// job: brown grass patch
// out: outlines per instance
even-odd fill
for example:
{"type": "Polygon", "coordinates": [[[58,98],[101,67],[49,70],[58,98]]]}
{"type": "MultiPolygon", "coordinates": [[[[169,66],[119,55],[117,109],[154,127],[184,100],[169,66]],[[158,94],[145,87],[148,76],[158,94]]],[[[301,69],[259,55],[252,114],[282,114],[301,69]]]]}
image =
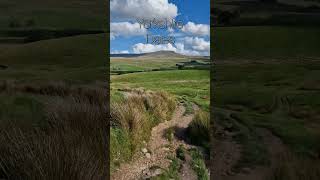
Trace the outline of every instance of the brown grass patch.
{"type": "MultiPolygon", "coordinates": [[[[32,86],[22,86],[23,92],[46,94],[52,96],[46,105],[47,117],[43,126],[35,127],[29,130],[23,130],[13,124],[9,128],[0,130],[0,178],[11,179],[88,179],[105,179],[108,175],[107,153],[108,151],[108,120],[107,111],[108,103],[106,97],[108,92],[104,91],[84,88],[78,91],[71,90],[62,85],[49,85],[44,88],[36,88],[32,86]]],[[[18,88],[9,83],[5,88],[18,88]]]]}

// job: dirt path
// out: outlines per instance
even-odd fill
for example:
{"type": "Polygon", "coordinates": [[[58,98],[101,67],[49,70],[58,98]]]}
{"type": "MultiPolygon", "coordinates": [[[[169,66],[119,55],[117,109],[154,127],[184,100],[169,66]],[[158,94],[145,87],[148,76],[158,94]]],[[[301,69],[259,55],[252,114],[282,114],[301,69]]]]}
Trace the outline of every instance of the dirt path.
{"type": "MultiPolygon", "coordinates": [[[[154,176],[161,173],[161,169],[167,169],[172,161],[167,158],[169,154],[170,155],[175,154],[177,148],[182,145],[187,149],[193,147],[180,138],[175,137],[171,143],[163,136],[166,130],[171,127],[175,127],[181,130],[180,133],[187,128],[189,124],[192,120],[194,115],[192,114],[184,116],[185,107],[180,104],[175,111],[171,120],[161,123],[157,126],[152,129],[151,137],[149,142],[146,148],[141,150],[141,152],[137,153],[133,159],[130,163],[122,164],[116,172],[115,171],[111,178],[113,180],[129,180],[146,179],[149,177],[154,176]]],[[[183,164],[182,169],[180,176],[185,180],[194,180],[198,179],[196,175],[188,164],[183,164]]],[[[179,137],[179,131],[178,134],[179,137]]]]}
{"type": "Polygon", "coordinates": [[[269,158],[271,162],[270,167],[259,166],[252,169],[245,168],[242,172],[238,173],[234,172],[232,168],[236,165],[237,161],[241,159],[241,145],[240,145],[229,139],[222,140],[218,140],[214,143],[214,147],[217,147],[214,156],[213,161],[213,165],[214,171],[211,175],[213,179],[226,180],[265,180],[272,173],[272,169],[277,165],[278,158],[282,153],[286,152],[286,148],[278,137],[274,136],[269,130],[263,129],[258,129],[259,134],[263,137],[264,142],[268,148],[269,158]]]}
{"type": "Polygon", "coordinates": [[[230,132],[224,131],[219,125],[217,132],[224,138],[214,140],[213,147],[216,147],[213,156],[213,162],[212,166],[214,170],[211,174],[212,179],[223,180],[265,180],[272,173],[272,169],[277,165],[279,155],[287,151],[286,146],[282,143],[281,139],[272,134],[272,132],[266,129],[261,128],[257,128],[256,130],[263,140],[267,149],[269,155],[269,159],[271,163],[268,167],[263,166],[259,166],[252,169],[245,168],[240,172],[234,172],[233,168],[241,158],[241,145],[236,143],[232,138],[230,132]]]}

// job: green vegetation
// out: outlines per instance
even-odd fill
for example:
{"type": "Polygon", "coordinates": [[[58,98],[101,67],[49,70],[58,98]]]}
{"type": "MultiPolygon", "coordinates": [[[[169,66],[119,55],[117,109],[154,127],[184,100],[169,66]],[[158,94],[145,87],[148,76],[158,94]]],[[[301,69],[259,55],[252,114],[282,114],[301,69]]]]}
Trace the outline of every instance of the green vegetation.
{"type": "Polygon", "coordinates": [[[169,157],[170,160],[172,161],[167,171],[166,169],[165,172],[160,175],[156,177],[150,178],[153,180],[165,180],[170,179],[179,180],[179,171],[181,167],[181,160],[177,158],[173,157],[169,157]]]}
{"type": "Polygon", "coordinates": [[[140,88],[141,87],[152,90],[157,91],[159,90],[166,91],[177,96],[178,99],[182,97],[189,102],[193,102],[204,108],[208,110],[210,98],[209,97],[209,86],[210,88],[209,79],[209,71],[203,70],[173,70],[171,71],[166,71],[148,72],[128,74],[117,76],[111,76],[112,86],[111,84],[112,89],[140,88]]]}
{"type": "Polygon", "coordinates": [[[189,57],[191,58],[183,57],[185,58],[179,57],[174,57],[170,58],[158,57],[153,58],[151,57],[139,57],[133,58],[135,57],[126,58],[122,57],[119,57],[115,58],[111,58],[111,73],[118,74],[122,74],[139,72],[160,71],[168,70],[187,69],[200,69],[209,70],[210,66],[209,59],[205,58],[201,58],[199,57],[195,58],[189,57]],[[196,60],[193,59],[198,59],[196,60]]]}
{"type": "Polygon", "coordinates": [[[186,150],[183,145],[181,145],[177,148],[176,153],[176,157],[183,161],[187,160],[186,159],[185,155],[186,157],[186,150]]]}
{"type": "Polygon", "coordinates": [[[46,1],[36,0],[25,1],[15,0],[2,0],[0,8],[0,29],[17,28],[49,28],[70,29],[74,28],[89,29],[100,29],[104,27],[107,21],[107,16],[105,15],[105,11],[106,3],[90,1],[91,0],[84,0],[80,2],[76,0],[71,0],[67,1],[61,0],[50,0],[46,1]]]}
{"type": "MultiPolygon", "coordinates": [[[[133,71],[129,74],[111,75],[111,97],[113,102],[117,101],[120,105],[115,109],[119,109],[119,114],[129,109],[133,110],[139,107],[139,103],[135,103],[135,107],[128,107],[130,100],[131,89],[146,89],[147,91],[135,90],[143,97],[148,96],[148,91],[153,91],[156,95],[159,92],[166,92],[177,101],[186,107],[186,114],[192,113],[195,104],[205,111],[209,111],[209,86],[209,70],[196,70],[196,68],[187,70],[178,70],[175,64],[179,63],[190,62],[185,58],[174,58],[162,57],[164,58],[141,57],[135,58],[131,57],[129,58],[111,58],[111,70],[118,73],[121,71],[126,72],[133,71]],[[135,72],[137,71],[144,71],[142,72],[135,72]]],[[[127,154],[122,156],[121,154],[117,157],[111,157],[116,161],[111,165],[114,167],[121,163],[127,161],[126,157],[132,155],[139,146],[138,142],[147,141],[152,127],[165,120],[166,118],[162,116],[169,113],[162,110],[158,112],[166,112],[161,115],[151,115],[151,118],[149,113],[153,114],[152,107],[150,110],[148,103],[144,103],[143,107],[144,107],[140,114],[147,115],[144,121],[143,126],[140,124],[129,130],[128,137],[130,137],[126,142],[131,142],[130,146],[134,148],[130,151],[126,151],[127,154]],[[139,141],[134,141],[133,137],[140,137],[139,141]],[[141,134],[135,136],[132,134],[141,134]]],[[[180,168],[185,157],[186,150],[180,147],[176,152],[176,157],[171,159],[172,161],[170,167],[163,172],[159,177],[153,177],[153,179],[179,179],[180,168]]],[[[172,142],[175,135],[175,126],[166,130],[164,134],[165,138],[172,142]]],[[[119,138],[115,138],[110,141],[119,141],[117,147],[122,148],[122,150],[117,150],[112,147],[112,151],[119,154],[123,152],[124,148],[128,148],[126,143],[121,144],[119,138]]],[[[127,117],[123,120],[132,120],[135,118],[127,117]]],[[[126,129],[124,125],[119,129],[126,129]]],[[[199,61],[208,61],[206,60],[200,59],[199,61]]],[[[157,103],[161,105],[166,103],[157,103]]],[[[120,137],[124,137],[124,135],[120,135],[120,137]]],[[[111,132],[114,131],[115,126],[111,132]]]]}
{"type": "Polygon", "coordinates": [[[192,143],[197,145],[205,147],[208,152],[209,152],[210,148],[210,120],[209,113],[205,111],[199,110],[195,113],[195,115],[192,122],[190,124],[188,128],[188,135],[192,143]]]}
{"type": "Polygon", "coordinates": [[[193,169],[197,174],[199,180],[210,180],[208,171],[204,162],[204,159],[201,153],[196,149],[190,149],[189,152],[191,156],[192,160],[192,162],[191,164],[193,169]]]}
{"type": "Polygon", "coordinates": [[[215,54],[216,59],[220,59],[227,60],[227,59],[234,60],[234,63],[240,60],[256,60],[271,61],[276,59],[277,62],[282,61],[300,60],[303,58],[312,59],[320,56],[318,49],[319,36],[318,36],[320,29],[317,27],[293,27],[271,26],[245,26],[241,27],[215,27],[215,42],[216,46],[213,46],[213,51],[215,54]]]}
{"type": "Polygon", "coordinates": [[[164,136],[165,136],[168,141],[169,139],[169,142],[172,142],[173,139],[175,134],[175,127],[171,127],[167,129],[166,130],[164,136]]]}
{"type": "MultiPolygon", "coordinates": [[[[233,138],[242,145],[242,157],[237,167],[253,167],[257,165],[268,165],[270,158],[266,147],[258,128],[266,128],[279,137],[292,153],[292,159],[297,159],[280,166],[281,171],[272,179],[290,179],[294,175],[295,169],[300,167],[298,162],[304,162],[312,164],[319,162],[319,155],[320,149],[319,142],[320,136],[319,132],[320,124],[319,120],[320,107],[319,100],[320,94],[318,85],[320,81],[319,76],[320,71],[319,54],[317,43],[319,36],[320,29],[313,27],[304,28],[296,27],[281,27],[251,26],[247,27],[221,27],[216,29],[216,45],[214,49],[217,60],[217,64],[214,69],[215,96],[214,101],[216,122],[229,132],[233,133],[233,138]],[[315,162],[308,161],[311,158],[316,158],[315,162]]],[[[316,175],[310,179],[320,176],[316,175]]]]}
{"type": "Polygon", "coordinates": [[[29,0],[31,1],[3,0],[0,5],[0,143],[0,179],[100,179],[107,176],[107,153],[109,148],[107,140],[108,125],[107,120],[107,86],[104,82],[106,77],[106,54],[104,53],[107,48],[105,29],[107,20],[105,14],[105,8],[102,4],[88,0],[53,1],[29,0]]]}
{"type": "Polygon", "coordinates": [[[97,35],[84,35],[59,39],[48,40],[25,44],[6,46],[0,49],[0,65],[5,65],[9,68],[0,71],[0,76],[1,80],[14,79],[33,81],[46,81],[49,79],[53,81],[57,80],[62,81],[71,81],[74,83],[86,83],[94,81],[104,81],[106,74],[105,70],[106,68],[103,60],[105,59],[104,48],[106,47],[104,39],[105,34],[101,34],[97,35]],[[87,44],[91,44],[90,48],[87,44]]]}
{"type": "Polygon", "coordinates": [[[111,101],[111,134],[110,141],[113,146],[110,146],[111,170],[112,171],[121,163],[129,160],[136,151],[142,148],[143,142],[148,142],[152,128],[159,123],[170,119],[172,114],[175,109],[176,103],[172,97],[166,93],[162,92],[157,92],[138,90],[133,91],[128,91],[125,99],[118,101],[111,101]]]}
{"type": "Polygon", "coordinates": [[[72,89],[67,93],[61,93],[65,91],[60,84],[43,87],[38,87],[31,84],[26,88],[20,87],[16,84],[11,84],[10,87],[2,88],[0,93],[3,100],[1,104],[0,122],[1,126],[0,133],[0,147],[1,151],[0,156],[0,178],[9,179],[70,179],[74,178],[79,179],[98,179],[106,175],[106,156],[105,149],[108,148],[108,143],[105,137],[107,131],[106,100],[106,94],[98,88],[88,88],[83,87],[76,90],[72,89]]]}

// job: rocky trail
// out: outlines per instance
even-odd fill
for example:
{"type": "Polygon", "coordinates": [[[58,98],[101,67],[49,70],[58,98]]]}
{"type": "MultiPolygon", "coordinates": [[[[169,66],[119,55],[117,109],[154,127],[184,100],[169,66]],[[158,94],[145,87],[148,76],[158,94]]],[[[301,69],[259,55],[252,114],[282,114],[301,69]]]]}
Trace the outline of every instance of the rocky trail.
{"type": "MultiPolygon", "coordinates": [[[[182,145],[186,149],[195,148],[195,146],[188,144],[185,140],[185,131],[195,115],[193,114],[184,115],[185,109],[184,105],[179,105],[173,114],[172,119],[168,121],[161,123],[157,126],[152,129],[150,140],[142,150],[136,154],[131,162],[123,164],[113,173],[111,179],[116,180],[128,180],[147,179],[162,174],[163,170],[168,168],[171,162],[168,156],[175,156],[177,148],[182,145]],[[175,135],[170,142],[165,136],[165,132],[170,128],[174,128],[178,130],[175,131],[175,135]]],[[[187,180],[196,180],[197,176],[191,167],[190,163],[191,159],[190,155],[186,155],[185,161],[183,163],[179,173],[180,179],[187,180]]],[[[195,109],[198,107],[194,107],[195,109]]]]}

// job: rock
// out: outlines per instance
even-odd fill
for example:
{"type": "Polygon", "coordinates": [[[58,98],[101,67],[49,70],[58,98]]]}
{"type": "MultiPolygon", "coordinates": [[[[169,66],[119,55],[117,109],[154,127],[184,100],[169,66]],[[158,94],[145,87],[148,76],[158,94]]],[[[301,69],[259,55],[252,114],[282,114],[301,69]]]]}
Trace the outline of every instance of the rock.
{"type": "Polygon", "coordinates": [[[145,148],[143,148],[141,149],[143,153],[147,153],[149,151],[145,148]]]}
{"type": "Polygon", "coordinates": [[[145,154],[148,159],[152,158],[151,157],[151,154],[149,153],[147,153],[145,154]]]}

